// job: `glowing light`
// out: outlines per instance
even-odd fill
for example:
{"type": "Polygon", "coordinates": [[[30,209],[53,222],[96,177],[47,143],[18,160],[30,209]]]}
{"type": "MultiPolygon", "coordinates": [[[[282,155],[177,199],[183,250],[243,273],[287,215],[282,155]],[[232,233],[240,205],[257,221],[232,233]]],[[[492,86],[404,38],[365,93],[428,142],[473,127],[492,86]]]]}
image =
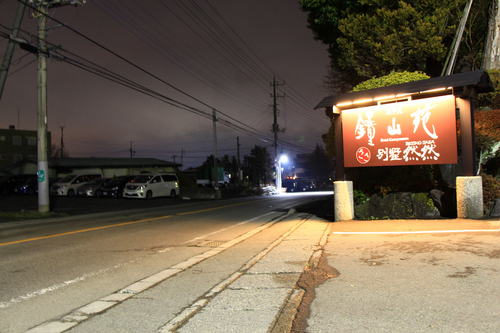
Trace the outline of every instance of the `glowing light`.
{"type": "Polygon", "coordinates": [[[372,100],[376,101],[386,99],[394,98],[397,96],[393,95],[389,95],[391,96],[385,96],[377,97],[372,100]]]}
{"type": "Polygon", "coordinates": [[[337,104],[336,106],[338,107],[351,105],[354,103],[350,102],[345,102],[343,103],[337,104]]]}
{"type": "Polygon", "coordinates": [[[399,98],[397,97],[402,97],[411,95],[411,93],[400,93],[402,94],[397,94],[396,97],[399,98]]]}
{"type": "Polygon", "coordinates": [[[424,93],[435,92],[447,90],[449,88],[441,87],[443,88],[438,88],[425,91],[420,92],[420,93],[424,93]]]}
{"type": "Polygon", "coordinates": [[[354,104],[358,104],[365,103],[373,101],[373,99],[367,99],[363,100],[359,100],[352,103],[354,104]]]}

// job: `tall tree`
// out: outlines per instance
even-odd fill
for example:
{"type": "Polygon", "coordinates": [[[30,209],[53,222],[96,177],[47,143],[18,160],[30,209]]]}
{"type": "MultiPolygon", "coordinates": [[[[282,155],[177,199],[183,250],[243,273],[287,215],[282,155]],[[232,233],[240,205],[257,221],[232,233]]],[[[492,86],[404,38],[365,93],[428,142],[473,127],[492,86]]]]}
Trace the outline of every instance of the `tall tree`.
{"type": "Polygon", "coordinates": [[[498,27],[500,23],[500,0],[492,0],[489,12],[488,27],[487,35],[484,47],[484,53],[482,65],[482,68],[489,69],[500,69],[500,30],[498,27]]]}
{"type": "Polygon", "coordinates": [[[308,159],[305,166],[308,174],[313,178],[317,180],[322,182],[326,182],[330,173],[334,170],[332,157],[328,156],[323,146],[317,144],[315,149],[308,159]]]}
{"type": "MultiPolygon", "coordinates": [[[[329,46],[331,69],[326,78],[326,82],[334,93],[349,91],[351,87],[367,79],[386,75],[393,71],[422,71],[432,77],[439,76],[467,0],[364,0],[352,1],[330,0],[299,0],[302,10],[308,13],[308,27],[314,32],[314,38],[329,46]]],[[[491,0],[476,0],[473,6],[473,13],[477,13],[475,23],[469,25],[464,37],[468,42],[462,45],[461,58],[456,61],[462,66],[475,67],[481,46],[484,29],[484,22],[481,18],[484,12],[484,4],[491,0]]]]}
{"type": "Polygon", "coordinates": [[[70,157],[70,155],[68,151],[64,149],[63,149],[61,153],[61,147],[58,146],[54,144],[52,144],[50,150],[50,157],[53,158],[62,158],[60,157],[66,158],[70,157]]]}
{"type": "Polygon", "coordinates": [[[266,148],[257,145],[251,150],[249,155],[245,155],[243,161],[243,167],[252,184],[257,186],[261,184],[266,184],[270,181],[272,174],[271,165],[272,167],[272,162],[269,153],[266,148]]]}

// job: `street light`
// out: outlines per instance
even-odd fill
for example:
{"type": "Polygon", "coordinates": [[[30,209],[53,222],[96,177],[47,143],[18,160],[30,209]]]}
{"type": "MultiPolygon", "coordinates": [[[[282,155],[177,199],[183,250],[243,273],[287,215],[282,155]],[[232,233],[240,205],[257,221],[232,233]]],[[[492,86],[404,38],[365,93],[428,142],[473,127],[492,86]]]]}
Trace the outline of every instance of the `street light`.
{"type": "Polygon", "coordinates": [[[282,176],[281,178],[282,170],[282,163],[284,163],[288,162],[288,157],[285,155],[281,155],[278,160],[277,175],[276,179],[277,181],[276,187],[277,187],[278,194],[281,194],[282,184],[282,176]]]}

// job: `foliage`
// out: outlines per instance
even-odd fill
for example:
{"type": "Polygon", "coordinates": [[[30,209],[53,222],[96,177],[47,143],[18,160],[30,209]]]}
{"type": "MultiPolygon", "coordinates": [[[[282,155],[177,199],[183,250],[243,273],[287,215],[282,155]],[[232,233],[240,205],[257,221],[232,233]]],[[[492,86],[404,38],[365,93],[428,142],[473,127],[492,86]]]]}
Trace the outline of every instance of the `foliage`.
{"type": "Polygon", "coordinates": [[[418,71],[412,72],[392,72],[385,76],[379,78],[375,77],[369,80],[367,80],[355,86],[352,90],[354,92],[383,87],[405,83],[410,82],[422,80],[431,78],[426,74],[418,71]]]}
{"type": "Polygon", "coordinates": [[[360,191],[368,196],[375,194],[384,196],[391,192],[428,192],[435,188],[444,186],[439,168],[432,165],[426,165],[424,166],[371,167],[351,168],[347,169],[348,176],[353,182],[354,189],[360,191]]]}
{"type": "Polygon", "coordinates": [[[326,182],[330,173],[332,172],[333,168],[333,162],[332,158],[328,156],[324,148],[316,143],[316,147],[311,156],[310,154],[306,163],[305,168],[310,176],[315,179],[322,182],[326,182]]]}
{"type": "Polygon", "coordinates": [[[499,92],[500,86],[500,69],[494,69],[492,70],[488,70],[488,73],[495,89],[495,92],[490,93],[486,93],[480,94],[478,98],[474,101],[474,105],[475,109],[486,110],[493,110],[500,109],[500,96],[499,92]]]}
{"type": "Polygon", "coordinates": [[[427,1],[418,1],[410,2],[398,1],[366,0],[369,10],[359,13],[352,13],[345,18],[339,21],[339,28],[342,34],[337,40],[340,51],[339,65],[344,68],[354,68],[359,76],[366,77],[385,75],[393,70],[425,70],[436,75],[435,68],[426,68],[430,62],[438,63],[444,60],[447,52],[447,48],[444,43],[444,37],[452,35],[455,27],[446,25],[450,14],[450,3],[455,1],[434,2],[433,6],[427,1]]]}
{"type": "Polygon", "coordinates": [[[51,158],[66,158],[70,157],[69,152],[63,148],[62,155],[61,157],[61,148],[58,146],[54,144],[52,144],[50,148],[50,150],[49,154],[51,158]]]}
{"type": "MultiPolygon", "coordinates": [[[[484,167],[491,173],[495,174],[499,172],[495,162],[500,156],[500,110],[492,110],[490,111],[479,111],[474,113],[474,118],[476,155],[479,166],[478,168],[480,172],[484,167]],[[489,163],[489,168],[487,167],[489,163]]],[[[461,135],[460,120],[457,121],[458,127],[459,147],[460,149],[461,135]]]]}
{"type": "Polygon", "coordinates": [[[271,178],[272,174],[271,168],[272,166],[272,162],[268,152],[266,148],[256,145],[251,151],[249,155],[245,155],[243,161],[243,168],[247,177],[249,177],[250,181],[253,185],[258,186],[261,184],[267,184],[271,178]]]}
{"type": "MultiPolygon", "coordinates": [[[[347,87],[355,85],[362,81],[375,76],[383,76],[393,71],[422,71],[432,77],[440,75],[462,15],[467,0],[445,0],[441,1],[423,0],[367,0],[353,1],[331,0],[299,0],[302,10],[308,13],[308,27],[314,32],[314,38],[327,45],[331,61],[330,65],[331,69],[324,82],[336,93],[348,91],[347,87]]],[[[486,17],[489,0],[474,1],[457,61],[457,69],[462,67],[477,68],[481,55],[487,23],[486,17]]]]}
{"type": "Polygon", "coordinates": [[[493,176],[485,174],[481,174],[483,186],[483,206],[486,211],[490,211],[493,207],[497,198],[500,198],[500,183],[497,178],[493,176]]]}
{"type": "Polygon", "coordinates": [[[480,69],[483,61],[483,54],[488,27],[489,9],[491,1],[487,0],[477,0],[473,2],[460,46],[458,56],[459,62],[457,63],[455,72],[461,72],[463,69],[468,70],[475,70],[480,69]]]}
{"type": "Polygon", "coordinates": [[[362,192],[358,190],[353,190],[353,196],[354,204],[356,205],[360,205],[365,203],[369,201],[369,198],[362,192]]]}
{"type": "Polygon", "coordinates": [[[335,142],[335,129],[333,119],[332,121],[327,134],[323,136],[323,140],[324,138],[326,153],[331,157],[335,157],[336,155],[335,142]]]}
{"type": "MultiPolygon", "coordinates": [[[[222,160],[218,158],[217,157],[217,161],[218,167],[223,167],[224,170],[230,172],[231,174],[231,180],[233,180],[237,179],[238,165],[236,158],[237,157],[231,156],[230,158],[227,154],[223,156],[222,160]]],[[[214,155],[210,155],[202,165],[202,167],[207,167],[212,168],[214,165],[214,155]]]]}

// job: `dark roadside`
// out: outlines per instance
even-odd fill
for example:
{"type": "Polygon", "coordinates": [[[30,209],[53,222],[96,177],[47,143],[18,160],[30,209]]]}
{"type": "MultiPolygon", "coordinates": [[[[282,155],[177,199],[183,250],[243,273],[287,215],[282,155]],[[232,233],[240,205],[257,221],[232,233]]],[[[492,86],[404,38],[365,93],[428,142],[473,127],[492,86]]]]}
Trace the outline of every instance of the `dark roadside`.
{"type": "MultiPolygon", "coordinates": [[[[13,195],[0,195],[0,223],[43,218],[49,218],[61,216],[72,216],[89,214],[152,208],[184,204],[195,201],[203,201],[205,200],[185,198],[182,195],[175,198],[166,197],[154,198],[149,200],[114,198],[78,197],[65,197],[51,196],[49,200],[50,206],[50,213],[38,213],[38,199],[37,195],[13,195]]],[[[246,187],[235,187],[222,188],[222,199],[227,199],[247,196],[246,187]]]]}

